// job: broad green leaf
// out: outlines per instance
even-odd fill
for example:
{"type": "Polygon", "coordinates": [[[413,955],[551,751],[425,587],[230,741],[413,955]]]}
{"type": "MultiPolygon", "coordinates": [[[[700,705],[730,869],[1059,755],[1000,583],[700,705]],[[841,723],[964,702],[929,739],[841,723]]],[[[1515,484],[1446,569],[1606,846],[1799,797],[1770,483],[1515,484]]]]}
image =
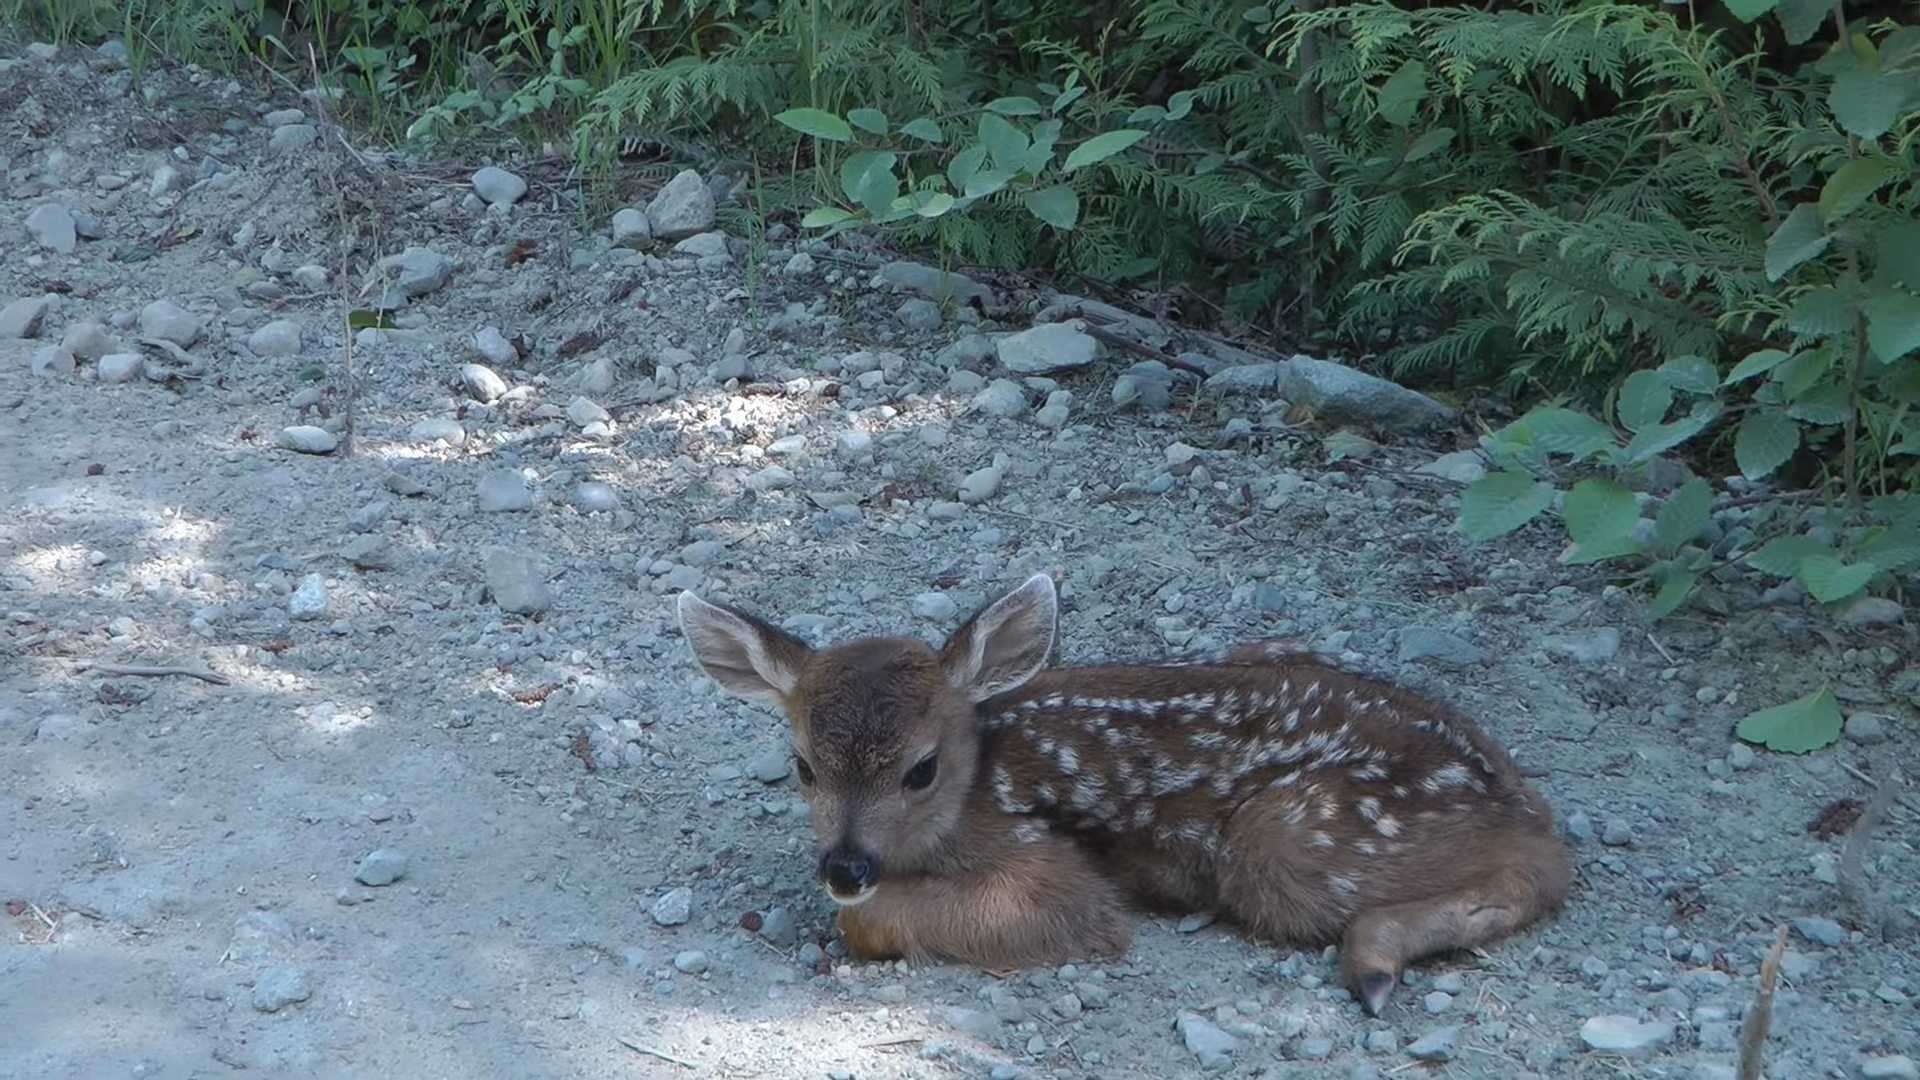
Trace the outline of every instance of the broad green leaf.
{"type": "Polygon", "coordinates": [[[984,169],[969,177],[963,190],[963,195],[970,199],[984,198],[1001,190],[1012,178],[1014,174],[1012,170],[1002,169],[984,169]]]}
{"type": "Polygon", "coordinates": [[[1068,231],[1074,228],[1078,218],[1079,206],[1078,197],[1070,186],[1058,185],[1048,188],[1027,192],[1022,195],[1022,202],[1035,217],[1061,231],[1068,231]]]}
{"type": "Polygon", "coordinates": [[[827,227],[851,219],[857,215],[848,211],[834,207],[817,207],[806,214],[801,221],[802,227],[809,228],[827,227]]]}
{"type": "Polygon", "coordinates": [[[1036,124],[1032,134],[1032,144],[1022,163],[1022,170],[1037,177],[1042,174],[1051,158],[1064,123],[1055,117],[1036,124]]]}
{"type": "Polygon", "coordinates": [[[1519,423],[1531,437],[1533,445],[1544,453],[1569,455],[1577,463],[1590,455],[1615,446],[1616,440],[1613,431],[1599,421],[1583,413],[1559,407],[1542,407],[1527,413],[1519,423]]]}
{"type": "Polygon", "coordinates": [[[1710,394],[1716,391],[1720,385],[1720,376],[1713,363],[1702,357],[1689,355],[1670,359],[1658,369],[1658,374],[1674,388],[1698,394],[1710,394]]]}
{"type": "Polygon", "coordinates": [[[1788,311],[1786,319],[1789,329],[1799,334],[1811,336],[1830,335],[1844,332],[1851,325],[1852,315],[1846,296],[1833,286],[1821,286],[1801,294],[1788,311]]]}
{"type": "Polygon", "coordinates": [[[819,139],[844,142],[852,139],[853,133],[846,121],[831,113],[815,108],[803,107],[787,110],[775,115],[774,119],[787,127],[819,139]]]}
{"type": "Polygon", "coordinates": [[[942,131],[937,122],[929,118],[922,117],[908,122],[901,127],[901,133],[928,142],[937,144],[943,142],[944,136],[942,131]]]}
{"type": "Polygon", "coordinates": [[[1606,545],[1630,536],[1640,517],[1636,499],[1633,493],[1615,481],[1604,479],[1585,479],[1574,485],[1564,500],[1563,515],[1569,535],[1578,544],[1585,546],[1606,545]]]}
{"type": "Polygon", "coordinates": [[[1831,691],[1824,686],[1820,690],[1784,704],[1756,711],[1739,721],[1735,732],[1741,740],[1762,744],[1775,751],[1790,753],[1805,753],[1825,747],[1838,739],[1842,733],[1843,720],[1837,700],[1831,691]]]}
{"type": "Polygon", "coordinates": [[[1381,87],[1377,106],[1381,118],[1392,126],[1403,127],[1411,122],[1419,105],[1427,95],[1427,66],[1418,60],[1408,60],[1381,87]]]}
{"type": "Polygon", "coordinates": [[[1750,23],[1777,7],[1779,0],[1727,0],[1726,5],[1729,11],[1743,22],[1750,23]]]}
{"type": "Polygon", "coordinates": [[[1819,214],[1822,221],[1831,226],[1843,220],[1897,174],[1898,170],[1889,161],[1873,158],[1858,158],[1844,164],[1830,176],[1823,188],[1818,203],[1819,214]]]}
{"type": "Polygon", "coordinates": [[[1649,606],[1650,614],[1656,619],[1663,618],[1677,610],[1692,592],[1699,579],[1699,574],[1688,571],[1675,571],[1665,579],[1649,606]]]}
{"type": "Polygon", "coordinates": [[[1664,550],[1671,552],[1700,535],[1709,524],[1712,495],[1711,487],[1705,479],[1695,478],[1674,492],[1660,507],[1655,516],[1655,542],[1664,550]]]}
{"type": "Polygon", "coordinates": [[[1776,15],[1784,30],[1787,42],[1792,45],[1801,45],[1808,41],[1821,26],[1831,13],[1835,0],[1780,0],[1776,15]]]}
{"type": "Polygon", "coordinates": [[[1804,203],[1795,207],[1769,239],[1765,255],[1765,270],[1769,280],[1777,282],[1798,265],[1823,253],[1832,239],[1820,221],[1817,207],[1804,203]]]}
{"type": "Polygon", "coordinates": [[[1797,354],[1791,359],[1775,368],[1769,375],[1772,380],[1779,383],[1784,397],[1789,401],[1797,398],[1819,383],[1831,370],[1833,358],[1831,343],[1797,354]]]}
{"type": "Polygon", "coordinates": [[[1730,385],[1767,372],[1790,358],[1790,354],[1780,350],[1766,349],[1754,352],[1743,359],[1725,378],[1724,383],[1730,385]]]}
{"type": "Polygon", "coordinates": [[[1764,573],[1783,578],[1796,576],[1803,561],[1811,556],[1829,553],[1831,549],[1806,535],[1792,535],[1775,538],[1744,558],[1747,564],[1764,573]]]}
{"type": "Polygon", "coordinates": [[[888,131],[888,120],[884,112],[870,107],[863,107],[850,110],[846,117],[852,125],[872,133],[883,135],[888,131]]]}
{"type": "Polygon", "coordinates": [[[1817,425],[1838,425],[1844,423],[1852,411],[1851,397],[1846,387],[1838,383],[1825,383],[1810,393],[1799,398],[1790,405],[1786,413],[1793,419],[1803,423],[1817,425]]]}
{"type": "Polygon", "coordinates": [[[1808,556],[1802,560],[1799,570],[1800,579],[1814,598],[1823,603],[1831,603],[1851,597],[1865,587],[1879,569],[1874,563],[1866,562],[1849,564],[1830,554],[1823,553],[1808,556]]]}
{"type": "Polygon", "coordinates": [[[1914,76],[1909,72],[1871,70],[1864,66],[1836,75],[1829,94],[1828,104],[1840,126],[1849,133],[1863,139],[1877,139],[1891,129],[1905,108],[1914,76]]]}
{"type": "Polygon", "coordinates": [[[899,182],[893,171],[898,156],[890,152],[876,151],[861,151],[848,156],[842,164],[840,174],[842,189],[850,200],[861,204],[877,217],[886,213],[899,193],[899,182]]]}
{"type": "Polygon", "coordinates": [[[1874,353],[1882,363],[1891,363],[1920,348],[1920,297],[1910,293],[1888,291],[1872,298],[1863,305],[1868,325],[1868,342],[1874,353]]]}
{"type": "Polygon", "coordinates": [[[1551,505],[1554,493],[1552,486],[1523,473],[1494,472],[1476,481],[1463,492],[1460,516],[1461,529],[1469,538],[1479,541],[1489,540],[1521,528],[1551,505]]]}
{"type": "Polygon", "coordinates": [[[1167,110],[1159,105],[1146,105],[1135,109],[1127,118],[1126,122],[1130,124],[1157,123],[1167,119],[1167,110]]]}
{"type": "Polygon", "coordinates": [[[1409,163],[1416,162],[1444,149],[1450,145],[1456,134],[1455,128],[1447,127],[1437,127],[1424,132],[1413,142],[1406,152],[1405,161],[1409,163]]]}
{"type": "Polygon", "coordinates": [[[1573,544],[1562,556],[1560,560],[1564,565],[1587,565],[1621,557],[1644,554],[1641,545],[1629,535],[1573,544]]]}
{"type": "Polygon", "coordinates": [[[1196,96],[1194,91],[1180,91],[1170,95],[1168,101],[1166,119],[1170,121],[1176,121],[1183,118],[1189,114],[1196,96]]]}
{"type": "Polygon", "coordinates": [[[1878,529],[1871,538],[1857,548],[1861,556],[1883,570],[1891,572],[1899,572],[1920,561],[1920,532],[1911,526],[1878,529]]]}
{"type": "Polygon", "coordinates": [[[1062,166],[1062,172],[1070,173],[1080,168],[1097,162],[1125,150],[1147,136],[1148,132],[1138,129],[1121,129],[1097,135],[1078,145],[1067,157],[1062,166]]]}
{"type": "Polygon", "coordinates": [[[975,144],[957,153],[949,162],[946,172],[950,185],[956,190],[965,191],[972,177],[982,169],[988,151],[984,144],[975,144]]]}
{"type": "Polygon", "coordinates": [[[988,112],[1011,116],[1039,115],[1044,111],[1037,101],[1025,96],[1012,96],[1000,98],[988,103],[985,107],[988,112]]]}
{"type": "Polygon", "coordinates": [[[1620,423],[1636,432],[1661,422],[1672,403],[1673,386],[1656,371],[1638,370],[1630,374],[1621,384],[1616,405],[1620,423]]]}
{"type": "Polygon", "coordinates": [[[922,217],[929,218],[938,217],[952,210],[956,204],[956,200],[951,194],[941,191],[916,191],[911,197],[911,204],[915,213],[922,217]]]}
{"type": "Polygon", "coordinates": [[[1789,459],[1799,446],[1800,434],[1798,425],[1779,411],[1769,409],[1750,414],[1738,426],[1735,441],[1735,459],[1744,476],[1749,479],[1758,479],[1770,473],[1789,459]]]}
{"type": "Polygon", "coordinates": [[[1908,221],[1892,224],[1881,231],[1876,243],[1876,266],[1873,282],[1878,287],[1904,285],[1909,288],[1920,289],[1920,221],[1908,221]]]}
{"type": "Polygon", "coordinates": [[[996,166],[1001,169],[1018,171],[1030,147],[1029,137],[1002,117],[991,113],[983,113],[980,118],[979,129],[982,142],[987,148],[996,166]]]}
{"type": "Polygon", "coordinates": [[[1050,111],[1057,114],[1061,112],[1087,92],[1087,86],[1073,86],[1066,89],[1057,95],[1051,104],[1050,111]]]}
{"type": "Polygon", "coordinates": [[[1625,449],[1622,456],[1629,464],[1643,462],[1680,444],[1696,435],[1717,419],[1724,408],[1717,400],[1708,399],[1697,402],[1688,416],[1670,423],[1654,425],[1638,432],[1625,449]]]}

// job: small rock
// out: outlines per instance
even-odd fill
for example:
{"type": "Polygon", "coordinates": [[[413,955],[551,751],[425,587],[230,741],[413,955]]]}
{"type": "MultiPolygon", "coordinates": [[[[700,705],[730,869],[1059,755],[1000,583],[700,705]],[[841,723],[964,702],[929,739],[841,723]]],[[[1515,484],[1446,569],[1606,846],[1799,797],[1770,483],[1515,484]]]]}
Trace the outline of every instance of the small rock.
{"type": "Polygon", "coordinates": [[[1453,1048],[1459,1032],[1459,1027],[1450,1025],[1428,1031],[1406,1047],[1405,1053],[1416,1060],[1442,1062],[1450,1060],[1453,1055],[1453,1048]]]}
{"type": "Polygon", "coordinates": [[[460,382],[467,393],[476,400],[486,404],[497,400],[508,392],[509,388],[505,380],[488,366],[477,363],[466,363],[460,368],[460,382]]]}
{"type": "Polygon", "coordinates": [[[63,347],[58,345],[49,345],[36,350],[30,362],[30,370],[34,376],[63,376],[72,375],[76,369],[76,361],[74,355],[63,347]]]}
{"type": "Polygon", "coordinates": [[[783,269],[784,273],[789,276],[803,276],[812,274],[816,268],[815,260],[807,252],[797,252],[788,260],[783,269]]]}
{"type": "Polygon", "coordinates": [[[798,928],[792,915],[786,907],[774,907],[764,914],[759,932],[760,936],[771,944],[783,948],[792,946],[798,939],[798,928]]]}
{"type": "Polygon", "coordinates": [[[1862,745],[1874,745],[1885,742],[1888,736],[1884,717],[1877,714],[1863,712],[1854,714],[1847,719],[1843,728],[1846,739],[1862,745]]]}
{"type": "Polygon", "coordinates": [[[876,284],[890,288],[914,292],[940,303],[955,299],[968,303],[978,303],[984,308],[995,307],[991,291],[961,274],[906,260],[896,260],[882,266],[875,276],[876,284]]]}
{"type": "Polygon", "coordinates": [[[1346,366],[1297,354],[1279,368],[1276,387],[1281,397],[1298,405],[1305,405],[1326,420],[1362,423],[1389,430],[1409,432],[1432,429],[1452,423],[1457,412],[1422,394],[1346,366]]]}
{"type": "Polygon", "coordinates": [[[489,204],[494,206],[511,205],[524,196],[528,189],[526,181],[514,174],[494,166],[486,166],[476,171],[470,180],[476,193],[489,204]]]}
{"type": "Polygon", "coordinates": [[[1866,1059],[1860,1064],[1860,1074],[1863,1080],[1920,1080],[1920,1067],[1909,1056],[1896,1054],[1878,1056],[1866,1059]]]}
{"type": "Polygon", "coordinates": [[[553,596],[545,581],[545,575],[534,559],[521,550],[496,546],[488,552],[484,566],[484,573],[488,591],[500,609],[509,613],[530,616],[542,613],[553,605],[553,596]]]}
{"type": "Polygon", "coordinates": [[[1436,990],[1424,995],[1422,1002],[1424,1010],[1430,1015],[1437,1015],[1446,1011],[1451,1005],[1453,1001],[1453,996],[1443,991],[1436,990]]]}
{"type": "Polygon", "coordinates": [[[1176,924],[1176,932],[1186,934],[1195,933],[1213,924],[1217,918],[1217,913],[1210,911],[1187,914],[1176,924]]]}
{"type": "Polygon", "coordinates": [[[577,396],[570,401],[566,410],[568,419],[577,426],[584,429],[591,424],[609,422],[611,417],[607,410],[592,400],[582,396],[577,396]]]}
{"type": "Polygon", "coordinates": [[[918,297],[905,300],[896,311],[895,318],[908,329],[924,332],[936,330],[941,326],[943,319],[939,306],[932,301],[918,297]]]}
{"type": "Polygon", "coordinates": [[[1626,820],[1616,817],[1607,819],[1601,833],[1601,843],[1607,846],[1620,847],[1631,846],[1634,839],[1632,828],[1626,820]]]}
{"type": "Polygon", "coordinates": [[[407,297],[424,296],[446,285],[451,278],[454,266],[452,258],[433,250],[415,246],[405,248],[400,255],[387,260],[387,265],[397,274],[396,287],[407,297]]]}
{"type": "Polygon", "coordinates": [[[672,248],[674,253],[701,258],[727,256],[729,252],[726,234],[718,231],[705,231],[679,241],[672,248]]]}
{"type": "Polygon", "coordinates": [[[409,867],[409,857],[396,849],[380,848],[368,853],[361,861],[355,873],[355,880],[364,885],[372,887],[381,887],[393,884],[405,876],[409,867]]]}
{"type": "Polygon", "coordinates": [[[318,138],[318,128],[314,124],[296,123],[274,128],[269,137],[269,150],[274,153],[285,154],[303,150],[312,145],[318,138]]]}
{"type": "Polygon", "coordinates": [[[168,341],[185,348],[191,346],[202,335],[203,323],[199,317],[168,301],[162,300],[147,304],[140,313],[137,324],[143,337],[168,341]]]}
{"type": "Polygon", "coordinates": [[[1609,661],[1616,657],[1620,648],[1621,636],[1618,628],[1604,627],[1577,634],[1549,636],[1542,641],[1542,646],[1549,654],[1562,656],[1582,664],[1597,664],[1609,661]]]}
{"type": "MultiPolygon", "coordinates": [[[[102,383],[117,384],[130,382],[139,377],[145,366],[145,356],[134,353],[112,353],[102,357],[97,361],[95,369],[97,379],[102,383]]],[[[333,449],[333,444],[303,435],[291,436],[296,439],[309,439],[314,446],[326,445],[326,449],[302,450],[311,453],[325,453],[333,449]]],[[[334,439],[331,434],[317,428],[306,429],[301,431],[318,431],[329,440],[334,439]]],[[[289,446],[283,442],[285,448],[301,450],[301,446],[289,446]]],[[[284,430],[281,438],[289,437],[284,430]]]]}
{"type": "Polygon", "coordinates": [[[528,510],[532,504],[532,498],[524,477],[518,471],[505,469],[488,472],[477,482],[476,497],[477,508],[483,512],[514,512],[528,510]]]}
{"type": "Polygon", "coordinates": [[[633,208],[625,208],[616,212],[611,219],[612,242],[615,246],[633,249],[644,249],[652,244],[654,237],[651,222],[644,211],[633,208]]]}
{"type": "Polygon", "coordinates": [[[292,108],[269,111],[261,120],[268,128],[277,128],[303,122],[307,117],[303,110],[292,108]]]}
{"type": "Polygon", "coordinates": [[[456,447],[464,445],[467,435],[465,428],[457,419],[439,417],[430,417],[419,420],[408,429],[407,438],[411,441],[419,443],[439,442],[456,447]]]}
{"type": "Polygon", "coordinates": [[[857,430],[840,432],[835,439],[835,454],[844,460],[855,460],[873,452],[873,438],[868,432],[857,430]]]}
{"type": "Polygon", "coordinates": [[[71,212],[56,204],[45,204],[30,212],[25,221],[26,229],[34,241],[41,246],[61,254],[68,254],[76,249],[78,236],[76,222],[71,212]]]}
{"type": "Polygon", "coordinates": [[[1204,387],[1208,392],[1225,393],[1242,393],[1256,395],[1270,395],[1276,391],[1282,365],[1272,362],[1232,366],[1212,374],[1205,380],[1204,387]]]}
{"type": "Polygon", "coordinates": [[[276,442],[282,448],[302,453],[320,455],[330,453],[337,448],[338,438],[324,428],[311,425],[295,425],[280,429],[276,442]]]}
{"type": "Polygon", "coordinates": [[[938,622],[945,622],[955,617],[958,613],[958,605],[944,592],[933,591],[919,594],[911,600],[911,610],[916,617],[938,622]]]}
{"type": "Polygon", "coordinates": [[[1333,1040],[1323,1037],[1309,1037],[1302,1040],[1298,1045],[1295,1055],[1302,1060],[1322,1060],[1331,1055],[1334,1045],[1333,1040]]]}
{"type": "Polygon", "coordinates": [[[1195,1056],[1203,1070],[1209,1071],[1227,1066],[1231,1061],[1231,1056],[1238,1046],[1238,1040],[1204,1017],[1196,1013],[1181,1011],[1176,1020],[1176,1026],[1188,1051],[1195,1056]]]}
{"type": "Polygon", "coordinates": [[[991,1013],[963,1007],[949,1007],[941,1011],[942,1019],[951,1027],[960,1032],[982,1041],[991,1043],[997,1041],[1002,1022],[991,1013]]]}
{"type": "Polygon", "coordinates": [[[973,471],[963,478],[958,490],[959,501],[965,504],[977,504],[985,501],[997,493],[1011,460],[1003,453],[997,453],[993,464],[973,471]]]}
{"type": "Polygon", "coordinates": [[[1042,375],[1071,370],[1089,365],[1099,357],[1101,350],[1099,342],[1081,329],[1075,322],[1045,324],[1001,338],[997,344],[997,353],[1000,363],[1009,370],[1022,375],[1042,375]]]}
{"type": "Polygon", "coordinates": [[[756,779],[767,784],[778,783],[792,773],[791,755],[784,747],[766,751],[755,758],[748,767],[748,773],[756,779]]]}
{"type": "Polygon", "coordinates": [[[1821,917],[1803,917],[1792,920],[1793,929],[1802,937],[1811,942],[1828,947],[1837,947],[1846,943],[1849,936],[1847,931],[1838,923],[1832,919],[1821,917]]]}
{"type": "Polygon", "coordinates": [[[515,347],[496,326],[488,326],[483,328],[474,335],[473,346],[476,352],[490,364],[497,366],[508,366],[518,361],[519,355],[515,347]]]}
{"type": "Polygon", "coordinates": [[[1890,625],[1900,622],[1904,616],[1901,603],[1890,598],[1862,595],[1847,603],[1837,614],[1838,620],[1844,624],[1854,626],[1890,625]]]}
{"type": "Polygon", "coordinates": [[[40,332],[44,319],[54,299],[51,294],[15,300],[0,308],[0,339],[22,339],[36,337],[40,332]]]}
{"type": "Polygon", "coordinates": [[[1425,659],[1442,665],[1463,667],[1483,664],[1486,658],[1483,650],[1447,631],[1432,627],[1408,626],[1399,632],[1397,657],[1401,664],[1425,659]]]}
{"type": "Polygon", "coordinates": [[[1162,412],[1170,407],[1173,371],[1159,361],[1149,360],[1136,363],[1117,378],[1111,390],[1111,399],[1117,407],[1136,405],[1145,412],[1162,412]]]}
{"type": "Polygon", "coordinates": [[[683,886],[670,890],[657,899],[651,909],[652,916],[656,923],[662,926],[678,926],[687,922],[691,914],[692,894],[690,888],[683,886]]]}
{"type": "Polygon", "coordinates": [[[582,513],[610,513],[619,509],[620,503],[616,492],[609,484],[597,481],[585,481],[576,485],[573,491],[572,498],[573,505],[582,513]]]}
{"type": "Polygon", "coordinates": [[[290,597],[288,607],[291,618],[301,621],[311,621],[320,619],[327,613],[328,599],[324,577],[318,572],[305,574],[300,584],[290,597]]]}
{"type": "Polygon", "coordinates": [[[1468,486],[1486,476],[1487,470],[1480,453],[1473,450],[1463,450],[1446,454],[1416,468],[1414,472],[1440,477],[1468,486]]]}
{"type": "Polygon", "coordinates": [[[652,199],[647,208],[652,235],[664,241],[676,241],[704,232],[712,227],[716,213],[716,203],[711,190],[702,180],[698,173],[690,169],[679,172],[652,199]]]}
{"type": "Polygon", "coordinates": [[[1026,411],[1028,405],[1024,390],[1018,383],[1002,378],[994,381],[975,395],[972,401],[973,409],[988,416],[1004,419],[1020,415],[1026,411]]]}
{"type": "Polygon", "coordinates": [[[1626,1056],[1637,1056],[1651,1051],[1672,1039],[1675,1033],[1675,1025],[1669,1022],[1648,1022],[1621,1015],[1603,1015],[1588,1019],[1580,1028],[1580,1038],[1589,1050],[1626,1056]]]}
{"type": "Polygon", "coordinates": [[[748,488],[757,492],[764,493],[791,488],[797,483],[797,478],[789,470],[777,465],[769,465],[746,478],[744,482],[748,488]]]}
{"type": "Polygon", "coordinates": [[[276,1012],[290,1005],[308,1000],[312,993],[309,981],[303,970],[289,967],[275,967],[264,972],[255,983],[252,995],[252,1004],[256,1010],[267,1013],[276,1012]]]}
{"type": "Polygon", "coordinates": [[[1583,843],[1592,839],[1594,835],[1594,827],[1590,817],[1584,812],[1576,811],[1566,818],[1563,829],[1567,839],[1575,843],[1583,843]]]}
{"type": "Polygon", "coordinates": [[[1754,750],[1745,744],[1735,743],[1730,748],[1726,756],[1728,766],[1735,772],[1750,770],[1757,762],[1757,756],[1754,750]]]}
{"type": "Polygon", "coordinates": [[[696,975],[706,972],[709,967],[709,961],[706,953],[700,950],[686,950],[678,953],[674,956],[672,963],[675,970],[685,974],[696,975]]]}

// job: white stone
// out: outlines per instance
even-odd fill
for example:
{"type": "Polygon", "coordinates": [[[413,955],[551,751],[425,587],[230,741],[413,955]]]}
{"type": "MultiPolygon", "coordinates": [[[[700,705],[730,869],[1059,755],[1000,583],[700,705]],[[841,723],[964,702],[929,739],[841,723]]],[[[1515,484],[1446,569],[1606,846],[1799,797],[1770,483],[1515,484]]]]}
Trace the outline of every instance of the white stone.
{"type": "Polygon", "coordinates": [[[492,206],[511,205],[527,194],[528,186],[525,180],[514,174],[494,166],[487,166],[475,171],[471,180],[475,192],[492,206]]]}
{"type": "Polygon", "coordinates": [[[1072,370],[1092,364],[1101,354],[1099,341],[1085,333],[1075,322],[1046,324],[999,339],[996,351],[1001,364],[1011,371],[1025,375],[1041,375],[1072,370]]]}
{"type": "Polygon", "coordinates": [[[74,216],[65,207],[54,204],[44,204],[29,213],[25,221],[26,229],[35,242],[41,246],[61,254],[71,254],[77,245],[78,234],[74,216]]]}
{"type": "Polygon", "coordinates": [[[510,390],[505,380],[488,366],[477,363],[463,364],[460,370],[460,383],[470,396],[483,403],[490,403],[505,395],[510,390]]]}
{"type": "Polygon", "coordinates": [[[299,586],[289,599],[288,608],[291,618],[300,621],[314,621],[326,616],[328,605],[328,599],[325,581],[321,573],[313,572],[304,576],[299,586]]]}
{"type": "Polygon", "coordinates": [[[612,243],[617,246],[634,249],[642,249],[651,245],[654,237],[651,223],[645,212],[634,208],[625,208],[616,212],[611,219],[612,243]]]}
{"type": "Polygon", "coordinates": [[[113,353],[102,357],[96,363],[96,376],[100,382],[114,384],[130,382],[137,378],[144,369],[145,359],[143,355],[131,353],[113,353]]]}
{"type": "Polygon", "coordinates": [[[0,339],[20,339],[36,337],[40,331],[46,314],[54,302],[54,296],[49,294],[16,300],[0,308],[0,339]]]}
{"type": "Polygon", "coordinates": [[[678,241],[710,229],[715,219],[716,205],[712,191],[694,170],[682,170],[659,191],[648,205],[647,212],[653,237],[667,241],[678,241]]]}
{"type": "Polygon", "coordinates": [[[255,330],[247,340],[248,347],[255,355],[263,357],[280,357],[296,355],[302,346],[302,328],[298,322],[288,319],[273,320],[255,330]]]}
{"type": "Polygon", "coordinates": [[[277,439],[278,445],[285,449],[308,454],[330,454],[338,445],[338,438],[324,428],[311,425],[295,425],[280,429],[277,439]]]}
{"type": "Polygon", "coordinates": [[[138,326],[143,337],[167,341],[185,348],[191,346],[202,334],[204,324],[200,317],[169,301],[159,300],[145,305],[138,318],[138,326]]]}

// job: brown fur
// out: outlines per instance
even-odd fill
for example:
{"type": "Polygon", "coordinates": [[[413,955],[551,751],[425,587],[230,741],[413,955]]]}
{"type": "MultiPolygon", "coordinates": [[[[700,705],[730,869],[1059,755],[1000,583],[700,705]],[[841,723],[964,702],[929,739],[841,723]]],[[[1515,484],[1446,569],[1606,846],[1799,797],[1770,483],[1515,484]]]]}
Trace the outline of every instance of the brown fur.
{"type": "Polygon", "coordinates": [[[1504,751],[1466,718],[1383,682],[1340,671],[1284,643],[1249,643],[1210,665],[1106,665],[1045,670],[1057,616],[1051,581],[1038,576],[969,619],[938,652],[913,639],[866,639],[816,651],[752,616],[682,595],[682,621],[702,665],[732,693],[783,707],[792,723],[796,756],[813,774],[805,789],[823,851],[858,852],[874,868],[871,890],[839,912],[839,925],[854,957],[948,959],[1002,969],[1122,953],[1130,942],[1128,907],[1180,913],[1214,909],[1258,936],[1306,948],[1340,942],[1346,985],[1375,1014],[1405,965],[1426,955],[1488,943],[1522,928],[1563,902],[1571,871],[1545,802],[1529,788],[1504,751]],[[934,752],[938,771],[925,790],[913,790],[911,770],[934,752]]]}

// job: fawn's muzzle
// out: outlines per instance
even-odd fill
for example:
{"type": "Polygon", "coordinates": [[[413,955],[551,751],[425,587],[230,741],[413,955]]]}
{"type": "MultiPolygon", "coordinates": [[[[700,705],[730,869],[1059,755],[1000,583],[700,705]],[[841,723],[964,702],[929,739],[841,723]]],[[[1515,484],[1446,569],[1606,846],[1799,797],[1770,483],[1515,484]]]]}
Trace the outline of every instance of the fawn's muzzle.
{"type": "Polygon", "coordinates": [[[842,903],[856,902],[872,889],[878,876],[878,860],[870,854],[847,842],[842,842],[826,852],[821,859],[818,875],[826,884],[833,898],[842,903]]]}

